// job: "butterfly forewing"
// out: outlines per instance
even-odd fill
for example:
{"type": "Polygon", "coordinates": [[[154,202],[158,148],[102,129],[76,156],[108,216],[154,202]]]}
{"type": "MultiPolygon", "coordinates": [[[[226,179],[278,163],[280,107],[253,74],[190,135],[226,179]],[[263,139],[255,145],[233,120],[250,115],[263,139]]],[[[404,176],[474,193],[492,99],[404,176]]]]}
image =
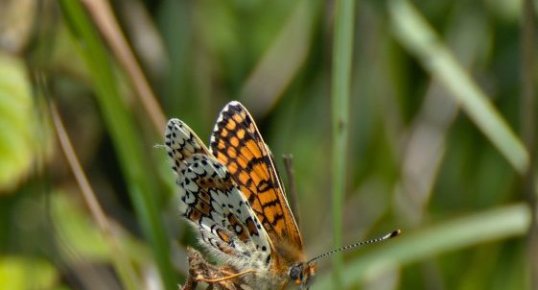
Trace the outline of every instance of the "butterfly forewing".
{"type": "Polygon", "coordinates": [[[213,155],[226,166],[257,216],[274,243],[293,247],[295,251],[301,252],[303,247],[302,238],[294,218],[288,204],[277,172],[271,154],[248,111],[238,102],[232,101],[223,108],[217,121],[211,138],[210,149],[213,155]]]}

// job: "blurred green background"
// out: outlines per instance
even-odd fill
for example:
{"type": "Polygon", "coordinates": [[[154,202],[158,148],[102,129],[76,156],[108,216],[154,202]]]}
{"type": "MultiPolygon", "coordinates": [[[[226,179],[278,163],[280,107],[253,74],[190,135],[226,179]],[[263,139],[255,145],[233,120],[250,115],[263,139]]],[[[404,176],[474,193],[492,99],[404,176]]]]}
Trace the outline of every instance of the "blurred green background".
{"type": "Polygon", "coordinates": [[[186,246],[197,246],[195,234],[179,217],[174,179],[162,146],[165,119],[178,117],[190,125],[206,141],[219,111],[229,100],[238,99],[250,110],[273,153],[286,184],[290,183],[280,156],[292,153],[297,192],[295,203],[308,258],[344,244],[365,240],[400,227],[404,234],[397,239],[345,253],[344,257],[322,260],[312,289],[538,289],[538,240],[530,208],[535,208],[534,155],[536,61],[535,12],[532,1],[500,0],[472,1],[404,1],[237,0],[217,1],[151,0],[81,1],[2,0],[0,10],[0,289],[177,289],[187,274],[186,246]],[[81,167],[69,152],[68,138],[81,167]]]}

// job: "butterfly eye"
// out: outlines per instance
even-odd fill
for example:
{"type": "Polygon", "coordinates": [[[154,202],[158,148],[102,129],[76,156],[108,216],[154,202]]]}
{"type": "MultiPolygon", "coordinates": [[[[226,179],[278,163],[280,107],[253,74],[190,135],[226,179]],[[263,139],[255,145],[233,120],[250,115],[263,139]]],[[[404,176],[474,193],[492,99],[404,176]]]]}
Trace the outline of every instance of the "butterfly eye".
{"type": "Polygon", "coordinates": [[[289,275],[290,279],[294,281],[298,284],[300,284],[302,280],[302,269],[301,265],[295,265],[290,268],[289,275]]]}

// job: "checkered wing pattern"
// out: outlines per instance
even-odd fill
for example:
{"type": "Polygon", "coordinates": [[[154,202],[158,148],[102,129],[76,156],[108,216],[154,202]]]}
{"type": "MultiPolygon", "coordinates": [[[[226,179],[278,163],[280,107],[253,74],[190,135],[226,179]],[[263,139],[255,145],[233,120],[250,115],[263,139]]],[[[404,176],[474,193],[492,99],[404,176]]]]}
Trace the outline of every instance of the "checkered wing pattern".
{"type": "Polygon", "coordinates": [[[234,178],[244,196],[269,235],[274,245],[290,247],[286,252],[293,252],[302,253],[303,243],[298,227],[287,202],[281,182],[275,167],[271,154],[250,114],[239,102],[232,101],[223,108],[217,121],[210,142],[210,148],[212,153],[228,170],[234,178]]]}
{"type": "Polygon", "coordinates": [[[165,144],[167,152],[173,163],[172,167],[178,177],[176,181],[180,190],[180,212],[194,227],[198,228],[203,244],[216,256],[231,263],[239,268],[257,268],[269,266],[271,250],[269,237],[226,167],[214,157],[191,129],[179,119],[172,119],[168,122],[165,134],[165,144]]]}

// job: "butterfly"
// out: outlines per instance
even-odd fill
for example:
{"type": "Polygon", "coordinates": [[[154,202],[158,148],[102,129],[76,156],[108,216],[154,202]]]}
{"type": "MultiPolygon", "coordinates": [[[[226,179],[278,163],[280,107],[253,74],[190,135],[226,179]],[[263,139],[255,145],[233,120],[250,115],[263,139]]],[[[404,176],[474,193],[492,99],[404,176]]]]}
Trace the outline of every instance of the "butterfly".
{"type": "Polygon", "coordinates": [[[285,289],[291,281],[302,289],[307,289],[316,271],[316,263],[318,259],[342,250],[385,239],[398,235],[400,231],[395,231],[380,238],[347,246],[321,255],[308,261],[304,253],[303,239],[287,200],[283,186],[270,151],[263,139],[251,115],[243,105],[236,101],[231,101],[221,110],[211,135],[209,149],[185,123],[178,119],[169,119],[165,131],[165,146],[172,163],[172,168],[177,175],[176,183],[179,187],[179,212],[199,233],[201,245],[209,252],[211,256],[222,262],[222,266],[214,266],[204,260],[199,253],[193,250],[189,251],[191,282],[205,282],[212,287],[226,289],[285,289]]]}

